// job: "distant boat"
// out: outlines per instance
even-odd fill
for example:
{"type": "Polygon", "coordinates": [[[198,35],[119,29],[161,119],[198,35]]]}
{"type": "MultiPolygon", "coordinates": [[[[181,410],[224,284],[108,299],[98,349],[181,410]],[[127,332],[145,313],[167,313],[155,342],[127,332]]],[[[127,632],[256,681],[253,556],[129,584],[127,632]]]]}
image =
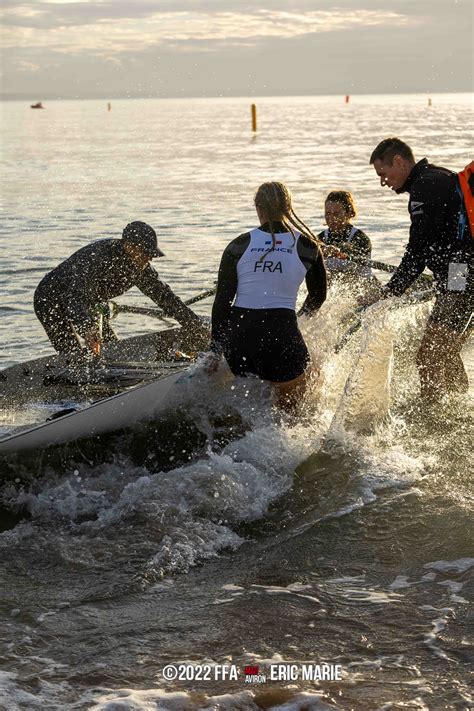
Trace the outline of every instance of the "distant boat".
{"type": "Polygon", "coordinates": [[[37,102],[36,104],[30,105],[30,108],[35,109],[42,109],[46,108],[42,105],[42,102],[37,102]]]}

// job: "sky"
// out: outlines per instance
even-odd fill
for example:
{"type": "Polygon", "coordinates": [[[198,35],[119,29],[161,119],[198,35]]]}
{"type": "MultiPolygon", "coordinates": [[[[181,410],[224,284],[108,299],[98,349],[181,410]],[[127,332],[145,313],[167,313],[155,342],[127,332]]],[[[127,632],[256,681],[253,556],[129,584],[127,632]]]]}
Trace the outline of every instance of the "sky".
{"type": "Polygon", "coordinates": [[[0,96],[6,99],[27,98],[34,100],[65,98],[165,97],[298,95],[473,91],[473,0],[23,0],[0,0],[0,29],[1,37],[0,96]]]}

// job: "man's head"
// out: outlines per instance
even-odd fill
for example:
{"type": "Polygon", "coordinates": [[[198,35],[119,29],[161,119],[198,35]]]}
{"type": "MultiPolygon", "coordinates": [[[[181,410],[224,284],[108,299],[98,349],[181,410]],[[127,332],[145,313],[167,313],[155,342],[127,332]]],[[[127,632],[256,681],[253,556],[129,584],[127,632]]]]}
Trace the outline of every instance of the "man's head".
{"type": "Polygon", "coordinates": [[[139,221],[135,221],[128,224],[124,229],[122,234],[122,238],[124,249],[129,257],[139,266],[143,268],[155,257],[161,257],[165,254],[157,247],[157,237],[154,229],[146,223],[139,221]]]}
{"type": "Polygon", "coordinates": [[[370,158],[370,164],[374,165],[374,169],[380,178],[380,182],[382,186],[388,186],[397,193],[401,191],[409,175],[415,164],[415,159],[411,148],[405,143],[397,138],[387,138],[377,145],[370,158]]]}

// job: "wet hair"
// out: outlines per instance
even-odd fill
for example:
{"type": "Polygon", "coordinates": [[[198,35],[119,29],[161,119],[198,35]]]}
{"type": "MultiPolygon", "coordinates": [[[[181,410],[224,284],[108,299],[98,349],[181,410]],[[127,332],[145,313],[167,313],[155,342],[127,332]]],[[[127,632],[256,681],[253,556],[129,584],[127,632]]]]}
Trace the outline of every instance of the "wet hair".
{"type": "Polygon", "coordinates": [[[394,156],[397,155],[410,162],[415,163],[415,159],[412,149],[400,139],[395,137],[385,139],[379,143],[372,153],[370,159],[371,166],[376,160],[380,160],[383,164],[392,165],[394,156]]]}
{"type": "Polygon", "coordinates": [[[317,246],[321,244],[320,240],[314,235],[310,229],[295,213],[292,206],[292,197],[288,188],[282,182],[265,182],[257,190],[254,201],[256,206],[264,215],[267,219],[272,237],[272,247],[260,258],[263,259],[269,252],[274,251],[276,244],[276,240],[274,230],[274,224],[280,222],[284,225],[293,236],[294,244],[296,240],[295,230],[299,231],[317,246]]]}
{"type": "Polygon", "coordinates": [[[326,198],[325,203],[329,202],[333,202],[341,204],[344,207],[345,211],[349,218],[356,217],[356,210],[353,196],[350,192],[346,191],[339,190],[330,192],[326,198]]]}

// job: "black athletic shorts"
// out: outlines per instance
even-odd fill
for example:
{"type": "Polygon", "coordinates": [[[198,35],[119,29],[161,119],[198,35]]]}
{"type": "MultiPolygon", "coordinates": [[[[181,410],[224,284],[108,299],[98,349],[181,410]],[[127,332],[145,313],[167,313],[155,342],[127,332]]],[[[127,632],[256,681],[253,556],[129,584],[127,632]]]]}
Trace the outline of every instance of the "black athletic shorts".
{"type": "Polygon", "coordinates": [[[233,307],[224,346],[224,355],[234,375],[242,376],[254,374],[265,380],[276,382],[290,381],[303,373],[310,363],[310,357],[305,343],[299,330],[295,312],[288,309],[248,309],[233,307]]]}

